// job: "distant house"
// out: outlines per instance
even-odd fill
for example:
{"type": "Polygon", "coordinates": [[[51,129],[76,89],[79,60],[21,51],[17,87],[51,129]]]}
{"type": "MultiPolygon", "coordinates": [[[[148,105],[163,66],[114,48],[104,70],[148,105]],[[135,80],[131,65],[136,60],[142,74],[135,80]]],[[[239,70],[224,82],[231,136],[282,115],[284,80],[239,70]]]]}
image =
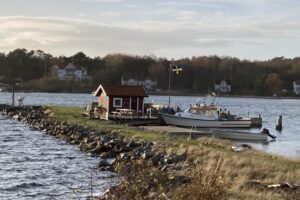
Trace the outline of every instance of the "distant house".
{"type": "Polygon", "coordinates": [[[148,95],[143,86],[136,86],[114,85],[102,85],[100,84],[96,91],[92,94],[95,94],[93,95],[99,97],[98,102],[98,106],[105,110],[105,118],[108,119],[111,112],[115,111],[118,109],[130,109],[134,110],[139,113],[143,114],[144,112],[144,98],[149,96],[148,95]]]}
{"type": "Polygon", "coordinates": [[[149,79],[141,80],[137,80],[132,78],[128,79],[127,80],[122,77],[121,80],[121,85],[136,86],[141,86],[146,87],[144,88],[148,91],[152,91],[155,90],[155,89],[157,85],[157,81],[154,81],[149,79]]]}
{"type": "Polygon", "coordinates": [[[297,80],[293,82],[293,92],[298,95],[300,94],[300,80],[297,80]]]}
{"type": "Polygon", "coordinates": [[[52,66],[53,72],[56,77],[60,80],[77,80],[75,81],[87,80],[91,78],[87,75],[87,70],[83,67],[76,64],[70,63],[66,65],[58,65],[60,64],[54,65],[52,66]]]}
{"type": "Polygon", "coordinates": [[[9,85],[8,84],[0,83],[0,93],[2,91],[6,91],[9,87],[9,85]]]}
{"type": "Polygon", "coordinates": [[[8,90],[6,89],[10,86],[7,84],[1,82],[4,82],[5,78],[4,76],[0,76],[0,92],[3,91],[8,90]]]}
{"type": "Polygon", "coordinates": [[[230,93],[231,91],[231,85],[229,84],[224,80],[223,80],[219,83],[221,84],[215,84],[215,91],[223,93],[230,93]]]}

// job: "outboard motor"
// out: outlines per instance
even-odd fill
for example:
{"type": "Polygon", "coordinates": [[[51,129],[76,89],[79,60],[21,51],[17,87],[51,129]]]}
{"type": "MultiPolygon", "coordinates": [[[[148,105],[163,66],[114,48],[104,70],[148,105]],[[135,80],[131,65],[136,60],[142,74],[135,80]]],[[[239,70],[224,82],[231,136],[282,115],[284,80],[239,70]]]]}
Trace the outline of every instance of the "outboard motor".
{"type": "Polygon", "coordinates": [[[261,133],[266,134],[273,139],[277,139],[275,138],[277,137],[271,134],[270,133],[268,129],[264,128],[263,129],[261,132],[261,133]]]}

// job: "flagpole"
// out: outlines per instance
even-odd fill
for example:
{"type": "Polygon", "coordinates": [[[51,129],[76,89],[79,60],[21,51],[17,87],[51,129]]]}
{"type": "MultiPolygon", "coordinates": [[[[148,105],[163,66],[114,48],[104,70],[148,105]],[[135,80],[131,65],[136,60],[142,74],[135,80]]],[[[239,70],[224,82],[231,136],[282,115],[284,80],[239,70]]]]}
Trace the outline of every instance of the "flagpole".
{"type": "Polygon", "coordinates": [[[171,76],[172,70],[172,66],[170,63],[169,70],[169,80],[168,91],[169,95],[168,100],[168,106],[170,109],[171,97],[170,99],[171,91],[171,76]]]}

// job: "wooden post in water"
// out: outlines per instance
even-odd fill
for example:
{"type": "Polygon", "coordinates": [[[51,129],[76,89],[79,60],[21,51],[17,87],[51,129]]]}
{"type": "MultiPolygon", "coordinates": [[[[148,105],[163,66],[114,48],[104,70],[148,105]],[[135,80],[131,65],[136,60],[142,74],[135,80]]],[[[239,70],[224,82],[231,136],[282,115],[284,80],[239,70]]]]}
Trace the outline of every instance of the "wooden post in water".
{"type": "Polygon", "coordinates": [[[279,115],[279,116],[276,123],[276,130],[281,131],[282,129],[282,115],[279,115]]]}

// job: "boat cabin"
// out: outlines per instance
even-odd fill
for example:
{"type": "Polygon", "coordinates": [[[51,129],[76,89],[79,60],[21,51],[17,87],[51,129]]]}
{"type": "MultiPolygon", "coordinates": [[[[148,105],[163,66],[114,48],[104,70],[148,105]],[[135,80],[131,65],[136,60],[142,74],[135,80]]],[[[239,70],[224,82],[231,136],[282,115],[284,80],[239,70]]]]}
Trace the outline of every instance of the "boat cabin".
{"type": "Polygon", "coordinates": [[[139,86],[117,85],[102,85],[100,84],[96,91],[92,94],[98,97],[98,109],[100,109],[103,117],[108,120],[110,115],[114,115],[117,112],[121,111],[126,113],[127,112],[131,114],[134,113],[143,115],[145,110],[144,105],[144,98],[149,96],[148,95],[143,86],[139,86]]]}

